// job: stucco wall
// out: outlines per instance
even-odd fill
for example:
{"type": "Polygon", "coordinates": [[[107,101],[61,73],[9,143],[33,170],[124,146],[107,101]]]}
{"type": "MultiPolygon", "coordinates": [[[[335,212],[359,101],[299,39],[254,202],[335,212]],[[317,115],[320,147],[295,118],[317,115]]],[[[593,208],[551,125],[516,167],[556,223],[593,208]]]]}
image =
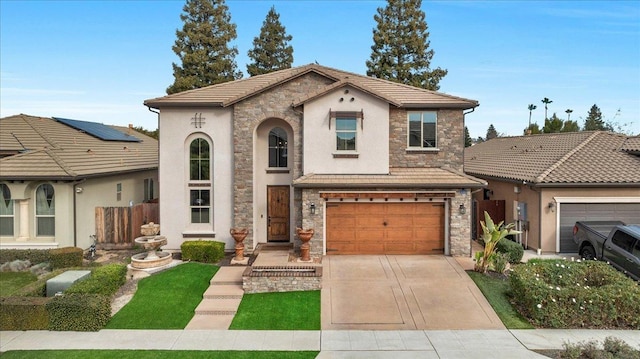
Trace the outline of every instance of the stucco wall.
{"type": "Polygon", "coordinates": [[[353,88],[345,87],[331,92],[304,105],[304,173],[327,174],[343,174],[347,173],[358,174],[385,174],[389,172],[389,143],[388,138],[389,124],[389,104],[353,88]],[[364,120],[357,120],[356,137],[356,151],[336,151],[336,126],[335,119],[330,118],[329,110],[334,111],[364,111],[364,120]],[[335,158],[334,154],[341,153],[357,154],[358,158],[335,158]]]}
{"type": "Polygon", "coordinates": [[[232,110],[228,109],[192,107],[188,108],[160,108],[160,163],[159,167],[160,209],[160,219],[161,231],[167,238],[168,244],[163,248],[177,251],[185,240],[201,239],[214,239],[226,243],[226,249],[232,249],[234,242],[228,231],[232,228],[233,208],[233,195],[231,191],[234,171],[233,162],[234,157],[232,131],[232,110]],[[188,158],[188,147],[191,141],[198,136],[203,136],[212,142],[212,194],[211,198],[213,215],[212,223],[201,225],[192,225],[189,215],[188,158]],[[196,113],[202,114],[202,126],[196,127],[191,121],[196,113]]]}

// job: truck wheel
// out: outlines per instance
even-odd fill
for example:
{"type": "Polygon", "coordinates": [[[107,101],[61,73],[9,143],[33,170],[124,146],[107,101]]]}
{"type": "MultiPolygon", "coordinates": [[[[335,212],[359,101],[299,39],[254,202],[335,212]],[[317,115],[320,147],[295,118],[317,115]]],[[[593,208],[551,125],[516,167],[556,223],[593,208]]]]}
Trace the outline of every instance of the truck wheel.
{"type": "Polygon", "coordinates": [[[591,260],[595,259],[595,249],[590,245],[585,245],[580,251],[579,255],[580,253],[581,258],[583,258],[587,260],[591,260]]]}

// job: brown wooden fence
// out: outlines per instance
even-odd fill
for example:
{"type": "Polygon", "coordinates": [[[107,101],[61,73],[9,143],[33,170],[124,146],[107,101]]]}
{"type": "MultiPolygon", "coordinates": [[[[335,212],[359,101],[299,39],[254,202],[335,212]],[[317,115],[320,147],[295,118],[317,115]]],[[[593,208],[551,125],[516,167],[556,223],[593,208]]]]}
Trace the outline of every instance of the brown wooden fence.
{"type": "Polygon", "coordinates": [[[99,247],[104,248],[121,248],[132,247],[134,244],[134,239],[141,236],[140,230],[140,226],[146,223],[153,222],[158,223],[159,215],[159,203],[144,203],[129,207],[95,207],[95,227],[96,241],[99,247]]]}

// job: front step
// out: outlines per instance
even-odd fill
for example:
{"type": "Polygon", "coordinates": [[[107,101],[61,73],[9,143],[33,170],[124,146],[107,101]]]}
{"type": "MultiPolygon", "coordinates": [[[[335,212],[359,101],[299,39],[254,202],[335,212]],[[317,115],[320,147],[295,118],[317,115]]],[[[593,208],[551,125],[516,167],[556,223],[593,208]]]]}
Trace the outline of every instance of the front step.
{"type": "Polygon", "coordinates": [[[191,320],[185,328],[185,330],[228,330],[229,327],[235,315],[200,315],[196,314],[191,320]]]}
{"type": "Polygon", "coordinates": [[[240,303],[241,299],[203,299],[195,310],[195,315],[235,315],[235,314],[240,303]]]}
{"type": "Polygon", "coordinates": [[[224,266],[226,267],[221,267],[210,281],[210,285],[242,285],[242,274],[246,268],[245,266],[232,267],[228,267],[224,266]]]}
{"type": "Polygon", "coordinates": [[[242,284],[235,284],[231,285],[212,285],[204,292],[203,297],[205,299],[242,299],[244,292],[242,284]]]}

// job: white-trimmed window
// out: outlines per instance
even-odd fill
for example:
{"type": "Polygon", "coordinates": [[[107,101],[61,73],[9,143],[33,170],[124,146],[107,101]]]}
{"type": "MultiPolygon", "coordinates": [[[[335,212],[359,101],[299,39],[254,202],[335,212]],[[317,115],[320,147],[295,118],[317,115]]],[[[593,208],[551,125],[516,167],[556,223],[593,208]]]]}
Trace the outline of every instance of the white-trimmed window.
{"type": "Polygon", "coordinates": [[[11,193],[9,187],[4,183],[0,185],[0,236],[14,237],[14,202],[11,198],[11,193]]]}
{"type": "Polygon", "coordinates": [[[269,161],[269,167],[274,168],[288,168],[288,143],[287,134],[285,130],[279,127],[274,127],[269,133],[268,143],[269,161]]]}
{"type": "Polygon", "coordinates": [[[51,237],[55,236],[55,195],[53,186],[50,184],[41,184],[36,190],[36,236],[47,236],[51,237]]]}
{"type": "Polygon", "coordinates": [[[337,117],[335,121],[336,125],[336,151],[356,151],[357,120],[354,116],[353,118],[347,117],[337,117]]]}
{"type": "Polygon", "coordinates": [[[117,183],[116,186],[116,199],[117,201],[121,201],[122,197],[122,183],[117,183]]]}
{"type": "Polygon", "coordinates": [[[210,143],[204,138],[196,138],[189,143],[189,210],[190,222],[193,224],[207,224],[212,222],[211,191],[212,184],[211,165],[211,157],[212,153],[210,143]]]}
{"type": "Polygon", "coordinates": [[[408,112],[408,148],[437,148],[437,111],[424,111],[420,112],[408,112]]]}

